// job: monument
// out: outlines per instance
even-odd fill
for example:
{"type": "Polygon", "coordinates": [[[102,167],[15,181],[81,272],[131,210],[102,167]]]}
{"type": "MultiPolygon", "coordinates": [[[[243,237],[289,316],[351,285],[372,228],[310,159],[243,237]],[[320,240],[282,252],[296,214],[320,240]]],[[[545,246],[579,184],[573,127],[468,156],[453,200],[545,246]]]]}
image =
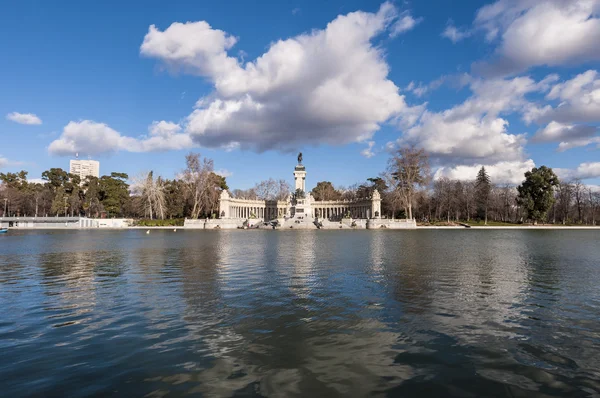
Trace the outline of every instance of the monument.
{"type": "Polygon", "coordinates": [[[302,163],[303,157],[301,151],[297,157],[298,163],[295,168],[293,173],[295,182],[292,197],[290,216],[295,219],[298,223],[313,217],[311,206],[312,197],[311,194],[306,192],[305,183],[306,185],[306,170],[302,163]]]}
{"type": "Polygon", "coordinates": [[[297,155],[297,163],[293,170],[294,182],[294,189],[285,200],[251,200],[234,197],[226,190],[221,193],[219,203],[218,218],[209,220],[185,220],[185,226],[191,228],[222,229],[249,228],[301,229],[349,229],[380,228],[403,229],[416,227],[414,220],[390,220],[381,218],[381,196],[377,189],[373,191],[370,197],[359,198],[350,200],[315,201],[310,191],[306,189],[307,170],[303,163],[303,156],[301,152],[297,155]]]}

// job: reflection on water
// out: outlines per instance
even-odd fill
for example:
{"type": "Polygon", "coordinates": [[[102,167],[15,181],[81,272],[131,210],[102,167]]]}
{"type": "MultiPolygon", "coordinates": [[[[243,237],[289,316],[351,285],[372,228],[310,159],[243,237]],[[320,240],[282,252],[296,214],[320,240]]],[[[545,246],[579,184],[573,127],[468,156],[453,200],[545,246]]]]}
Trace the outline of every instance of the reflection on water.
{"type": "Polygon", "coordinates": [[[600,394],[600,232],[594,231],[202,231],[167,231],[85,231],[15,232],[0,238],[0,387],[5,396],[176,396],[180,395],[289,397],[294,396],[592,396],[600,394]]]}

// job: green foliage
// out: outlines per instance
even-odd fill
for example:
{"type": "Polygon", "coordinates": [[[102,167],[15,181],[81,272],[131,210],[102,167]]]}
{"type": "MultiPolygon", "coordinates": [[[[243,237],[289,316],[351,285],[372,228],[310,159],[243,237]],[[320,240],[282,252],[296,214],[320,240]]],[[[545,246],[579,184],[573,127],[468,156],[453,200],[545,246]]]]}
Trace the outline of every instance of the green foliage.
{"type": "Polygon", "coordinates": [[[64,188],[58,186],[55,192],[50,211],[51,211],[51,214],[64,215],[67,204],[68,197],[64,188]]]}
{"type": "Polygon", "coordinates": [[[487,172],[483,166],[482,166],[477,175],[475,182],[475,200],[477,204],[477,214],[479,218],[484,219],[487,223],[487,215],[489,200],[491,193],[491,189],[492,187],[490,178],[487,172]]]}
{"type": "Polygon", "coordinates": [[[98,198],[104,209],[109,217],[123,216],[126,205],[130,202],[129,185],[125,182],[129,175],[122,173],[113,173],[109,176],[103,176],[99,179],[98,188],[98,198]]]}
{"type": "Polygon", "coordinates": [[[520,206],[522,206],[527,213],[527,217],[535,222],[545,219],[547,213],[554,202],[554,187],[559,186],[559,180],[551,168],[544,166],[539,167],[525,173],[525,180],[518,188],[518,196],[517,201],[520,206]]]}
{"type": "Polygon", "coordinates": [[[27,176],[28,172],[23,170],[17,173],[0,173],[0,182],[10,188],[13,188],[21,190],[27,188],[27,176]]]}
{"type": "Polygon", "coordinates": [[[186,210],[186,188],[184,183],[180,180],[166,180],[164,187],[164,194],[165,192],[167,218],[183,218],[186,210]]]}
{"type": "Polygon", "coordinates": [[[60,168],[52,168],[49,170],[47,170],[42,173],[42,179],[46,181],[49,186],[55,191],[60,187],[64,186],[69,180],[69,177],[67,172],[60,168]]]}
{"type": "Polygon", "coordinates": [[[217,174],[213,172],[211,174],[211,179],[213,179],[215,183],[215,186],[221,190],[229,190],[229,188],[226,182],[226,177],[217,174]]]}
{"type": "Polygon", "coordinates": [[[387,192],[389,188],[385,180],[379,177],[374,178],[368,178],[366,184],[362,184],[358,187],[356,196],[359,198],[370,198],[376,189],[382,196],[387,192]]]}

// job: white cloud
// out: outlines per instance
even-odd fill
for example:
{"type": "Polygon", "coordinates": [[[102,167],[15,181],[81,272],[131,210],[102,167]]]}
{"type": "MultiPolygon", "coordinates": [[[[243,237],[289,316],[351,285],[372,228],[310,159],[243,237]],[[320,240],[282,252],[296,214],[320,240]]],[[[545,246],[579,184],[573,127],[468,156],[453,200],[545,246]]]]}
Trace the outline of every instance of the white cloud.
{"type": "Polygon", "coordinates": [[[595,137],[585,138],[573,139],[566,141],[561,142],[558,146],[558,151],[561,152],[574,148],[579,147],[583,147],[594,144],[597,144],[597,148],[600,148],[600,136],[595,137]]]}
{"type": "MultiPolygon", "coordinates": [[[[529,159],[524,161],[503,161],[493,164],[489,164],[483,165],[488,173],[492,182],[496,184],[520,184],[524,179],[525,172],[530,171],[535,165],[533,160],[529,159]]],[[[434,176],[435,180],[441,177],[447,177],[451,179],[456,179],[464,181],[474,180],[478,172],[483,164],[475,164],[473,165],[459,165],[451,167],[442,167],[437,170],[434,176]]]]}
{"type": "Polygon", "coordinates": [[[462,28],[458,28],[454,25],[452,21],[449,21],[445,29],[440,36],[446,37],[454,43],[456,43],[472,35],[472,32],[468,30],[462,28]]]}
{"type": "Polygon", "coordinates": [[[405,130],[398,142],[402,145],[409,144],[422,147],[441,163],[455,162],[492,162],[512,160],[522,160],[524,147],[526,140],[524,135],[509,134],[508,129],[508,121],[499,115],[506,113],[511,113],[521,109],[527,102],[524,95],[534,92],[546,91],[557,76],[551,75],[537,83],[529,77],[521,77],[510,79],[470,79],[470,85],[473,95],[460,104],[441,112],[424,111],[415,126],[405,130]]]}
{"type": "Polygon", "coordinates": [[[175,69],[181,68],[185,71],[192,72],[204,76],[221,76],[238,67],[235,59],[228,57],[226,51],[232,47],[237,42],[236,38],[218,29],[214,29],[205,21],[197,22],[173,23],[163,32],[159,31],[155,25],[151,25],[145,37],[140,49],[141,54],[150,57],[159,57],[166,65],[175,69]]]}
{"type": "Polygon", "coordinates": [[[218,169],[220,170],[215,170],[214,173],[225,178],[229,177],[233,175],[233,172],[230,171],[226,169],[218,169]]]}
{"type": "Polygon", "coordinates": [[[10,166],[21,166],[25,164],[25,162],[11,160],[0,155],[0,168],[2,168],[10,166]]]}
{"type": "Polygon", "coordinates": [[[600,121],[600,79],[596,70],[588,70],[563,83],[556,84],[551,90],[546,97],[549,100],[556,100],[560,103],[555,107],[547,106],[542,109],[535,118],[537,122],[547,122],[551,120],[562,122],[589,122],[594,123],[600,121]]]}
{"type": "Polygon", "coordinates": [[[596,0],[500,0],[479,9],[474,22],[475,28],[484,30],[488,41],[499,41],[493,61],[476,65],[481,71],[494,74],[508,74],[522,71],[534,66],[557,66],[599,60],[598,44],[600,40],[600,20],[598,16],[600,9],[600,2],[596,0]]]}
{"type": "Polygon", "coordinates": [[[423,17],[415,18],[407,11],[406,11],[401,14],[397,20],[392,26],[390,30],[390,37],[395,37],[412,29],[416,26],[423,21],[423,17]]]}
{"type": "Polygon", "coordinates": [[[373,150],[375,143],[374,141],[368,141],[367,144],[367,148],[366,148],[361,151],[361,155],[367,158],[371,158],[371,157],[375,156],[375,152],[373,150]]]}
{"type": "Polygon", "coordinates": [[[429,87],[424,85],[420,82],[416,85],[412,80],[407,87],[406,86],[405,90],[411,92],[416,96],[421,97],[429,91],[429,87]]]}
{"type": "Polygon", "coordinates": [[[376,13],[358,12],[338,16],[322,30],[317,30],[273,43],[266,52],[253,61],[243,64],[226,53],[237,42],[234,37],[222,31],[213,29],[204,21],[173,24],[162,32],[152,25],[141,47],[141,54],[158,59],[170,68],[207,77],[214,85],[214,93],[198,102],[197,107],[187,118],[185,129],[197,144],[207,147],[237,147],[261,151],[270,149],[289,150],[301,145],[325,143],[335,145],[368,140],[384,123],[410,110],[396,85],[387,78],[389,67],[384,58],[384,51],[371,43],[380,34],[391,31],[393,24],[399,17],[397,9],[391,3],[385,2],[376,13]]]}
{"type": "Polygon", "coordinates": [[[40,118],[34,114],[30,113],[23,114],[17,112],[13,112],[6,115],[6,119],[13,121],[17,123],[29,125],[39,125],[43,123],[40,118]]]}
{"type": "Polygon", "coordinates": [[[143,152],[173,150],[178,150],[196,146],[188,134],[180,133],[182,127],[175,123],[163,121],[152,123],[149,127],[149,134],[136,137],[125,136],[103,123],[98,123],[88,120],[77,122],[72,121],[65,126],[60,137],[51,143],[48,149],[50,154],[62,156],[78,153],[95,155],[120,151],[137,152],[143,152]]]}
{"type": "Polygon", "coordinates": [[[563,151],[571,148],[585,146],[600,142],[600,136],[594,137],[598,131],[598,126],[582,124],[583,123],[598,123],[600,119],[600,81],[596,70],[588,70],[567,81],[555,84],[546,96],[546,100],[559,103],[554,106],[549,104],[543,105],[536,105],[530,104],[524,107],[523,119],[528,123],[534,122],[539,124],[548,123],[544,128],[539,130],[533,138],[534,142],[549,142],[553,141],[560,142],[559,151],[563,151]]]}
{"type": "Polygon", "coordinates": [[[569,180],[576,178],[585,179],[600,178],[600,162],[588,162],[586,163],[582,163],[575,169],[571,169],[555,168],[554,171],[558,175],[560,179],[569,180]]]}
{"type": "Polygon", "coordinates": [[[165,137],[167,138],[181,131],[181,127],[178,123],[163,121],[154,121],[149,128],[150,136],[165,137]]]}
{"type": "Polygon", "coordinates": [[[43,178],[28,178],[27,181],[30,184],[44,184],[48,181],[41,179],[43,178]]]}
{"type": "Polygon", "coordinates": [[[532,142],[564,142],[576,139],[588,138],[594,135],[598,131],[598,127],[583,125],[568,125],[552,121],[547,126],[542,129],[538,130],[532,139],[532,142]]]}

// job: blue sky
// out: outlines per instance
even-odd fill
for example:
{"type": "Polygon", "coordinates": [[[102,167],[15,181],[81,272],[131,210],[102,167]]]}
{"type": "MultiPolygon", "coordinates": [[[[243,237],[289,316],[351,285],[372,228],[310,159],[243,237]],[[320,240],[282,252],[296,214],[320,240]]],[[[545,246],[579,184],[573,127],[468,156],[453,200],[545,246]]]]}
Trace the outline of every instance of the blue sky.
{"type": "Polygon", "coordinates": [[[170,179],[184,167],[184,154],[194,150],[214,160],[216,170],[226,173],[231,188],[247,188],[268,177],[290,179],[297,151],[303,151],[310,186],[323,179],[347,186],[379,174],[385,167],[390,148],[413,144],[428,150],[438,175],[469,179],[480,165],[488,166],[496,182],[518,182],[525,169],[544,164],[553,167],[565,178],[581,177],[589,184],[600,184],[600,72],[599,0],[501,0],[494,2],[440,0],[404,2],[342,1],[182,2],[147,1],[143,2],[17,1],[5,3],[0,18],[0,48],[4,61],[0,65],[0,171],[29,170],[33,179],[52,166],[66,168],[74,154],[99,160],[102,174],[117,170],[132,174],[151,169],[170,179]]]}

